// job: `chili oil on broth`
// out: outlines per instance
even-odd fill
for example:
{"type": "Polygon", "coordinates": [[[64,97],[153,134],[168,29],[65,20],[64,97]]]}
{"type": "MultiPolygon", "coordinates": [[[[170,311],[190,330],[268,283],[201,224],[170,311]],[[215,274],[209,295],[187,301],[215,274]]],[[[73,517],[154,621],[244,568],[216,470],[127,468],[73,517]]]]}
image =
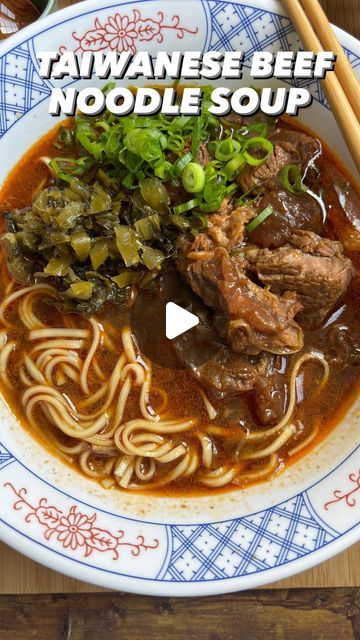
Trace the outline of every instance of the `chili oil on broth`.
{"type": "MultiPolygon", "coordinates": [[[[296,408],[291,421],[297,423],[296,436],[281,449],[276,468],[272,471],[272,476],[299,459],[320,443],[323,438],[328,435],[349,409],[359,392],[358,367],[348,367],[340,372],[330,365],[330,376],[326,387],[316,391],[321,384],[322,370],[317,363],[308,362],[301,370],[297,387],[298,395],[303,398],[296,408]],[[297,446],[309,440],[309,444],[296,452],[297,446]],[[289,449],[295,452],[290,458],[287,454],[289,449]]],[[[202,400],[202,387],[187,371],[167,370],[153,364],[152,391],[149,401],[155,412],[161,407],[163,392],[171,399],[170,409],[171,419],[185,421],[190,417],[197,421],[195,426],[175,437],[176,444],[189,443],[201,458],[201,447],[197,433],[208,430],[210,421],[202,400]]],[[[29,206],[35,192],[44,187],[48,181],[48,170],[38,159],[43,156],[62,155],[54,146],[58,128],[57,127],[33,146],[10,173],[0,193],[0,212],[29,206]]],[[[19,377],[19,370],[12,364],[9,369],[9,377],[14,386],[12,390],[1,384],[1,391],[21,424],[44,446],[50,450],[52,455],[60,456],[57,447],[52,445],[52,439],[55,435],[66,446],[73,441],[60,435],[39,410],[36,414],[36,426],[31,426],[24,416],[23,406],[19,401],[19,385],[25,388],[19,377]]],[[[239,421],[244,420],[251,431],[260,428],[252,414],[245,397],[236,400],[239,406],[237,420],[217,429],[220,434],[213,437],[216,450],[216,466],[229,466],[229,445],[239,433],[239,421]]],[[[183,477],[169,485],[150,488],[151,493],[163,495],[199,495],[213,491],[219,492],[237,489],[236,485],[228,484],[222,487],[208,487],[200,484],[197,475],[183,477]]],[[[95,317],[98,322],[109,328],[118,354],[121,350],[121,330],[129,325],[129,314],[109,304],[95,317]]],[[[360,322],[357,317],[359,289],[359,279],[357,274],[339,306],[343,308],[340,319],[360,335],[360,322]]],[[[36,307],[36,314],[47,324],[64,327],[70,318],[79,327],[85,327],[86,321],[74,314],[62,314],[51,304],[40,302],[36,307]]],[[[337,159],[324,145],[322,155],[317,162],[324,185],[331,185],[335,169],[343,175],[344,171],[337,159]]],[[[139,389],[131,389],[123,417],[123,422],[142,417],[139,408],[139,389]]],[[[9,316],[13,321],[13,329],[19,352],[30,352],[32,347],[27,341],[20,322],[12,308],[9,316]]],[[[305,342],[303,351],[326,348],[322,327],[317,331],[304,331],[305,342]]],[[[0,299],[4,299],[11,281],[3,258],[1,265],[0,299]]],[[[111,374],[117,358],[110,359],[106,355],[99,359],[99,367],[108,378],[111,374]]],[[[68,380],[62,391],[72,397],[79,389],[68,380]]],[[[295,355],[288,358],[287,371],[288,382],[293,367],[298,359],[295,355]]],[[[67,456],[63,460],[81,472],[76,457],[67,456]]],[[[102,468],[102,459],[91,460],[91,468],[96,472],[102,468]]],[[[336,210],[336,201],[332,200],[331,217],[339,218],[343,212],[336,210]]],[[[330,218],[326,228],[329,237],[336,237],[330,218]]],[[[240,487],[263,481],[249,478],[240,483],[240,487]]],[[[89,377],[89,386],[100,383],[92,371],[89,377]]],[[[351,257],[356,263],[358,256],[352,252],[351,257]]],[[[259,470],[267,461],[256,465],[259,470]]],[[[149,491],[145,484],[141,491],[149,491]]],[[[3,217],[0,224],[4,230],[3,217]]],[[[249,467],[255,466],[250,460],[249,467]]],[[[96,411],[96,404],[91,408],[96,411]]]]}

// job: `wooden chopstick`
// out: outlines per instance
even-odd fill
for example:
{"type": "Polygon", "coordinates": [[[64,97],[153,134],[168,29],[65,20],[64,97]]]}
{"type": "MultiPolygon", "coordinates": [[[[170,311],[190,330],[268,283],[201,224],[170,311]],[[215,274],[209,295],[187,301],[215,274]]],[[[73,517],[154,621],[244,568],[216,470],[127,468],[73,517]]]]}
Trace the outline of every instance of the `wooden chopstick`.
{"type": "MultiPolygon", "coordinates": [[[[357,168],[360,173],[360,124],[345,94],[341,84],[336,75],[336,64],[335,71],[327,73],[325,78],[321,80],[325,92],[333,113],[357,168]]],[[[323,50],[322,44],[315,33],[309,20],[299,0],[282,0],[285,7],[295,26],[305,48],[316,53],[323,50]]]]}
{"type": "Polygon", "coordinates": [[[342,47],[337,39],[325,13],[317,0],[301,0],[301,3],[315,31],[318,35],[324,50],[333,51],[337,56],[335,71],[340,82],[356,116],[360,121],[360,85],[356,77],[352,67],[342,47]]]}

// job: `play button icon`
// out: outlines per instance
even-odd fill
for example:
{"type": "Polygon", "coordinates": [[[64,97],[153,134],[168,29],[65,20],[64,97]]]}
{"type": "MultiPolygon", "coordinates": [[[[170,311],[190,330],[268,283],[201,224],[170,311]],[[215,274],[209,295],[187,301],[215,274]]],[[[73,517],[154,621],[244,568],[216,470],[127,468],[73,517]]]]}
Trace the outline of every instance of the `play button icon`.
{"type": "Polygon", "coordinates": [[[166,305],[166,337],[171,341],[199,324],[199,318],[194,314],[190,312],[173,302],[168,302],[166,305]]]}
{"type": "Polygon", "coordinates": [[[213,326],[212,317],[212,310],[204,304],[202,300],[194,294],[186,282],[177,271],[173,270],[159,274],[157,278],[139,291],[132,305],[130,315],[131,331],[138,344],[141,353],[153,363],[162,367],[182,370],[201,365],[213,358],[221,347],[219,343],[219,336],[213,326]]]}

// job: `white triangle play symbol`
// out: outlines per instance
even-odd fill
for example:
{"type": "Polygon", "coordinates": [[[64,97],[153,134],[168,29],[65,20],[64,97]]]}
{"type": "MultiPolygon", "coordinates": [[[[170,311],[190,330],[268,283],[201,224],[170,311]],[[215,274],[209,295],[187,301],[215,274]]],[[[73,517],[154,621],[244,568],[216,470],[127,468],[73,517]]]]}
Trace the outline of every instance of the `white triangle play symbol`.
{"type": "Polygon", "coordinates": [[[199,323],[199,318],[193,314],[173,302],[168,302],[166,305],[166,337],[171,340],[191,329],[199,323]]]}

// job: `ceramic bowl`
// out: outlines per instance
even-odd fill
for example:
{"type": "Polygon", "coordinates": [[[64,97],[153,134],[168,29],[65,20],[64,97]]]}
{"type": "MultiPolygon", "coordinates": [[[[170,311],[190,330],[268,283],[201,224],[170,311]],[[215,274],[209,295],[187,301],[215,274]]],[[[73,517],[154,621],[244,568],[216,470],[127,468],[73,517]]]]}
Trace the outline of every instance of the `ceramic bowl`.
{"type": "MultiPolygon", "coordinates": [[[[194,498],[159,498],[106,490],[54,459],[28,435],[2,400],[0,409],[0,539],[40,563],[76,578],[110,588],[146,594],[181,596],[214,594],[259,586],[300,572],[330,557],[360,539],[360,457],[359,453],[360,409],[357,401],[330,436],[306,457],[271,481],[245,490],[194,498]]],[[[150,51],[153,55],[159,50],[243,50],[247,61],[255,50],[296,50],[302,45],[280,2],[269,0],[247,0],[236,2],[204,0],[131,1],[107,0],[103,3],[90,0],[50,15],[5,41],[0,47],[0,183],[28,148],[56,123],[48,114],[48,102],[53,83],[40,79],[36,50],[115,50],[150,51]]],[[[301,111],[300,119],[326,140],[352,169],[350,158],[318,81],[312,81],[308,85],[314,97],[312,107],[301,111]]],[[[337,34],[355,68],[360,67],[360,43],[337,28],[337,34]]],[[[56,82],[62,87],[70,80],[65,79],[56,82]]]]}

